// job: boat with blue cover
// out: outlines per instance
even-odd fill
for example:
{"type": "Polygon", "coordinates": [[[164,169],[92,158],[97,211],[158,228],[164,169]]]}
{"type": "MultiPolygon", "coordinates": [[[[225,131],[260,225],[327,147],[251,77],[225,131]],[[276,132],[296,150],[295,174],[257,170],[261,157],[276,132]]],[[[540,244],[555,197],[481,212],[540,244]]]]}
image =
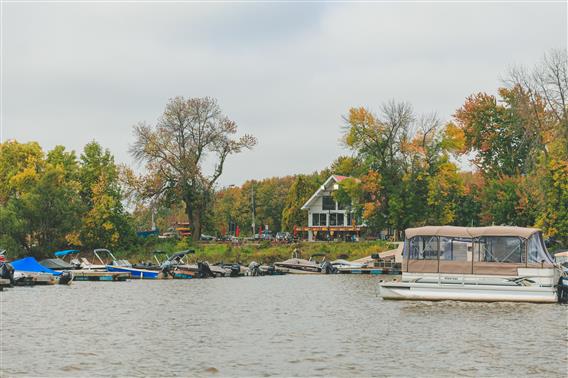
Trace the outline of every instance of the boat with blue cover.
{"type": "Polygon", "coordinates": [[[74,277],[73,275],[69,270],[61,271],[56,271],[48,268],[42,265],[33,257],[27,257],[22,259],[16,260],[10,263],[14,270],[14,285],[53,284],[70,284],[74,277]]]}

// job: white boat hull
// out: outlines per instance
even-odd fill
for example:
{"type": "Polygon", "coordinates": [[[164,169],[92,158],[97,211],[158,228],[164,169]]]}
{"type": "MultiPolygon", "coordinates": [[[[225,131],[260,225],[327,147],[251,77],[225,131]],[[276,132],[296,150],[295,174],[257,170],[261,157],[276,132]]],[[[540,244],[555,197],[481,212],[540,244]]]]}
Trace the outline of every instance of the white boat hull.
{"type": "Polygon", "coordinates": [[[383,299],[402,300],[413,300],[436,301],[446,300],[465,301],[488,302],[520,302],[553,303],[557,302],[557,295],[555,287],[523,286],[511,286],[476,284],[458,284],[399,282],[385,282],[380,284],[380,292],[383,299]]]}

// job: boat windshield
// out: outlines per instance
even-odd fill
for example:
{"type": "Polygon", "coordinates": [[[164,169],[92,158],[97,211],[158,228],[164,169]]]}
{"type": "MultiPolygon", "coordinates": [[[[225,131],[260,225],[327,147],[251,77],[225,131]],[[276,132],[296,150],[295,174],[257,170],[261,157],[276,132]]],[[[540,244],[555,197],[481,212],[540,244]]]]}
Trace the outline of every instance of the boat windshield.
{"type": "Polygon", "coordinates": [[[548,252],[543,241],[541,233],[534,233],[528,240],[528,263],[542,263],[553,264],[554,260],[548,252]]]}

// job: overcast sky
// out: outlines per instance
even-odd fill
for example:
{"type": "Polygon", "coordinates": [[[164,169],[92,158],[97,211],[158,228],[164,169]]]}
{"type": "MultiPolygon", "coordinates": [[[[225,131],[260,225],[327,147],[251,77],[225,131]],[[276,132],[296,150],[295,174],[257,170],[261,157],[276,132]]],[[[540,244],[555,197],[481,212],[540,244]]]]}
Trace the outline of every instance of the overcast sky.
{"type": "Polygon", "coordinates": [[[567,43],[567,3],[536,3],[448,4],[450,3],[412,4],[377,3],[373,4],[273,4],[135,3],[125,4],[3,3],[2,26],[2,118],[4,139],[39,142],[46,150],[60,144],[78,151],[93,138],[113,152],[118,162],[134,163],[127,150],[133,141],[132,126],[139,121],[156,122],[169,98],[176,96],[195,97],[216,96],[225,114],[237,122],[241,133],[251,133],[259,138],[256,149],[228,159],[221,185],[239,184],[248,179],[310,172],[327,167],[339,154],[346,154],[339,143],[343,115],[353,106],[366,106],[373,109],[392,98],[411,102],[418,113],[435,111],[447,121],[468,95],[478,91],[495,92],[508,67],[514,64],[534,65],[550,48],[565,48],[567,43]]]}

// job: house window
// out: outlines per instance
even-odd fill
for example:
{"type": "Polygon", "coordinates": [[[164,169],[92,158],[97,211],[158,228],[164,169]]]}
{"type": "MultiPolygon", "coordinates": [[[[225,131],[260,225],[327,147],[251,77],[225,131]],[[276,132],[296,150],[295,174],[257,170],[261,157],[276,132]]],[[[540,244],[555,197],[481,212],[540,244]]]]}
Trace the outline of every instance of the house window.
{"type": "Polygon", "coordinates": [[[313,214],[312,215],[312,226],[327,226],[327,219],[326,214],[319,213],[315,213],[313,214]]]}
{"type": "Polygon", "coordinates": [[[344,214],[340,213],[338,213],[337,216],[337,225],[342,226],[344,225],[344,214]]]}
{"type": "Polygon", "coordinates": [[[323,196],[322,199],[322,209],[325,210],[334,210],[336,209],[335,202],[331,196],[323,196]]]}
{"type": "Polygon", "coordinates": [[[330,226],[336,226],[337,224],[337,214],[335,213],[331,213],[330,216],[330,226]]]}
{"type": "Polygon", "coordinates": [[[319,226],[319,214],[312,214],[312,226],[319,226]]]}
{"type": "Polygon", "coordinates": [[[352,224],[352,213],[347,213],[347,225],[351,226],[352,224]]]}

